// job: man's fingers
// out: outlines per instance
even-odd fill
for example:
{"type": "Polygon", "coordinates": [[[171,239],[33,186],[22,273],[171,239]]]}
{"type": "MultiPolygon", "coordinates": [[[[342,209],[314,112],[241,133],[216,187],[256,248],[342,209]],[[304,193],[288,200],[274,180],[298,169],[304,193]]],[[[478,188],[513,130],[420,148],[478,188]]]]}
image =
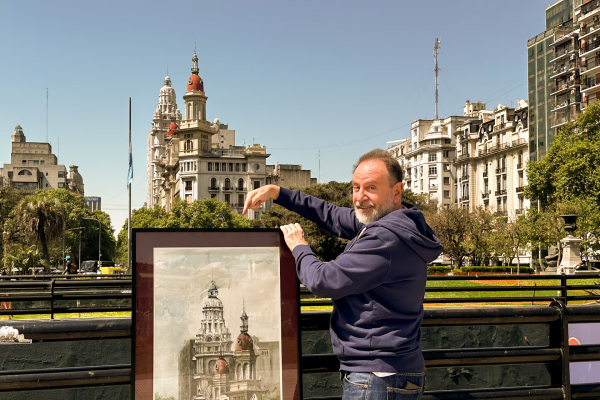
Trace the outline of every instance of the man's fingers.
{"type": "Polygon", "coordinates": [[[246,201],[244,205],[243,213],[241,214],[245,215],[250,207],[252,200],[253,196],[253,192],[250,192],[247,197],[246,201]]]}

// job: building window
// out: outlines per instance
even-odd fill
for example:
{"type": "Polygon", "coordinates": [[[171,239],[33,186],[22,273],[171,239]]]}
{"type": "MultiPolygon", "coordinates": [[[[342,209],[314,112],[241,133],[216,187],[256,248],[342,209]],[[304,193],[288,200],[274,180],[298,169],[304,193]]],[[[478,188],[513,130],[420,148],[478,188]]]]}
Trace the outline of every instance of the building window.
{"type": "Polygon", "coordinates": [[[211,199],[216,199],[217,195],[213,193],[212,195],[211,193],[211,199]]]}
{"type": "Polygon", "coordinates": [[[235,172],[240,172],[240,163],[236,163],[235,166],[235,172]]]}
{"type": "Polygon", "coordinates": [[[224,188],[225,190],[229,190],[231,189],[231,185],[230,180],[229,178],[226,178],[224,184],[224,188]]]}
{"type": "Polygon", "coordinates": [[[217,163],[215,163],[215,171],[219,171],[220,169],[220,165],[217,161],[217,163]]]}
{"type": "Polygon", "coordinates": [[[229,163],[229,171],[232,172],[234,171],[233,163],[229,163]]]}
{"type": "Polygon", "coordinates": [[[445,139],[445,144],[451,144],[452,143],[451,139],[445,139]]]}
{"type": "Polygon", "coordinates": [[[242,180],[241,177],[238,181],[238,190],[243,190],[244,184],[243,178],[242,180]]]}
{"type": "Polygon", "coordinates": [[[429,166],[429,175],[437,175],[437,166],[429,166]]]}
{"type": "Polygon", "coordinates": [[[444,190],[444,198],[450,198],[450,191],[448,190],[444,190]]]}
{"type": "Polygon", "coordinates": [[[238,197],[238,204],[239,206],[243,206],[245,202],[244,197],[244,195],[243,194],[239,194],[238,197]]]}
{"type": "Polygon", "coordinates": [[[256,189],[260,188],[260,181],[254,181],[253,184],[254,189],[256,189]]]}
{"type": "Polygon", "coordinates": [[[242,163],[242,172],[246,172],[247,170],[247,165],[246,163],[242,163]]]}
{"type": "MultiPolygon", "coordinates": [[[[254,215],[254,219],[256,220],[260,219],[260,212],[255,212],[254,215]]],[[[248,375],[248,371],[246,375],[247,377],[248,375]]]]}
{"type": "Polygon", "coordinates": [[[443,169],[444,167],[444,171],[450,171],[450,164],[444,164],[443,169]]]}
{"type": "Polygon", "coordinates": [[[208,168],[206,169],[209,171],[213,171],[213,164],[212,162],[208,162],[207,165],[208,168]]]}
{"type": "Polygon", "coordinates": [[[445,184],[443,185],[449,185],[450,183],[450,178],[448,177],[444,177],[443,183],[445,184]]]}
{"type": "Polygon", "coordinates": [[[64,178],[64,172],[58,172],[58,178],[64,178]]]}
{"type": "Polygon", "coordinates": [[[43,160],[41,160],[40,163],[40,165],[45,165],[45,161],[43,160]]]}
{"type": "Polygon", "coordinates": [[[229,203],[227,204],[231,203],[230,198],[230,194],[226,193],[228,194],[225,194],[225,203],[229,203]]]}
{"type": "Polygon", "coordinates": [[[45,176],[48,176],[48,172],[47,173],[46,171],[45,176]]]}
{"type": "Polygon", "coordinates": [[[190,180],[186,181],[185,182],[185,190],[187,191],[191,191],[192,189],[192,181],[188,181],[190,180]]]}
{"type": "Polygon", "coordinates": [[[216,178],[212,178],[211,181],[211,189],[216,190],[217,186],[217,182],[216,178]]]}
{"type": "Polygon", "coordinates": [[[226,172],[227,170],[227,163],[222,163],[221,167],[221,171],[226,172]]]}
{"type": "Polygon", "coordinates": [[[22,164],[27,164],[27,161],[26,160],[22,160],[22,164]]]}
{"type": "Polygon", "coordinates": [[[449,158],[449,150],[445,150],[444,152],[443,150],[443,157],[447,158],[448,156],[449,158]]]}
{"type": "Polygon", "coordinates": [[[65,183],[61,182],[58,183],[58,188],[63,188],[65,187],[65,183]]]}
{"type": "Polygon", "coordinates": [[[20,175],[32,175],[32,173],[28,170],[22,170],[17,174],[20,175]]]}
{"type": "Polygon", "coordinates": [[[437,153],[429,153],[429,162],[433,162],[437,161],[437,153]]]}

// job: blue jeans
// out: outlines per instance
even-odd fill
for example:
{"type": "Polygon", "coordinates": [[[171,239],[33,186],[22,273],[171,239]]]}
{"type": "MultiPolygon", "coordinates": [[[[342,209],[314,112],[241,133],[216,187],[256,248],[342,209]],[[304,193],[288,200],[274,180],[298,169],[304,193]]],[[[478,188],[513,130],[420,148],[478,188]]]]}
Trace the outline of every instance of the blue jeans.
{"type": "Polygon", "coordinates": [[[343,385],[343,396],[342,400],[419,400],[423,392],[425,380],[425,373],[413,373],[397,374],[385,377],[379,377],[371,373],[361,373],[342,371],[340,372],[343,385]],[[417,389],[412,385],[416,385],[417,389]]]}

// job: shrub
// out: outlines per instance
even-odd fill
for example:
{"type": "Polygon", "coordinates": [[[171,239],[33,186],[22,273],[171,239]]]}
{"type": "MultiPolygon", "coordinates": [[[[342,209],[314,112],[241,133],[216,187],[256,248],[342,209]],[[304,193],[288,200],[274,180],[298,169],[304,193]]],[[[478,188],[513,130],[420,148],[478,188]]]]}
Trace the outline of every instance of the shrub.
{"type": "MultiPolygon", "coordinates": [[[[517,270],[517,266],[495,266],[491,267],[487,266],[473,266],[471,267],[463,267],[455,271],[462,272],[466,273],[468,272],[472,273],[477,272],[485,272],[490,273],[494,272],[501,273],[510,273],[511,271],[516,274],[517,270]]],[[[521,266],[519,270],[520,274],[534,274],[534,269],[530,267],[521,266]]]]}
{"type": "Polygon", "coordinates": [[[427,269],[427,273],[428,275],[441,274],[446,274],[452,271],[450,266],[428,266],[427,269]]]}

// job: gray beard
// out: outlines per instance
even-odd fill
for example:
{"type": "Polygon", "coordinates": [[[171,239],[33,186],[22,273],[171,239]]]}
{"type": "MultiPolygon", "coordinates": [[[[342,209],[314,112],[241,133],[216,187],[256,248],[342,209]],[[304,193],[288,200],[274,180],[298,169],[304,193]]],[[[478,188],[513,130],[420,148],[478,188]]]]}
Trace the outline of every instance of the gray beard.
{"type": "Polygon", "coordinates": [[[382,204],[380,209],[374,209],[370,216],[366,216],[360,212],[357,208],[357,204],[355,204],[355,217],[357,221],[363,224],[368,224],[376,221],[384,217],[393,211],[393,206],[394,208],[393,202],[390,201],[389,204],[382,204]]]}

